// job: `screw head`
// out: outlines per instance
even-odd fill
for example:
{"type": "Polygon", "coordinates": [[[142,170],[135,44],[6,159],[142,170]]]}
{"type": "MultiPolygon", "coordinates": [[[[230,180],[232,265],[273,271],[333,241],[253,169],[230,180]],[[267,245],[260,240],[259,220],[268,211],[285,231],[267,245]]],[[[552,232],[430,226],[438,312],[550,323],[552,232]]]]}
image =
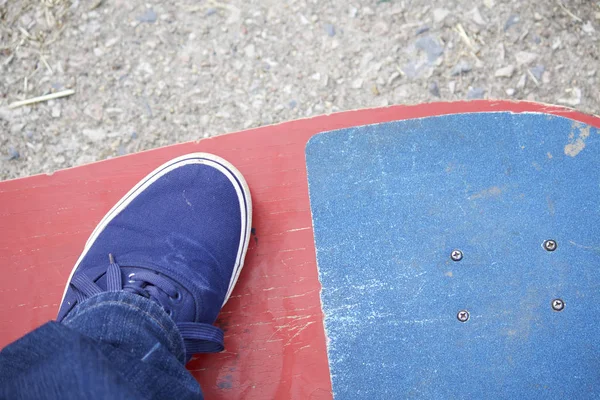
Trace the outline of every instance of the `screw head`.
{"type": "Polygon", "coordinates": [[[554,299],[551,304],[554,311],[561,311],[564,309],[565,305],[564,301],[560,299],[554,299]]]}
{"type": "Polygon", "coordinates": [[[544,249],[551,252],[556,250],[557,246],[557,242],[554,240],[545,240],[543,244],[544,249]]]}
{"type": "Polygon", "coordinates": [[[466,322],[469,320],[470,316],[469,312],[466,310],[460,310],[457,315],[457,319],[461,322],[466,322]]]}
{"type": "Polygon", "coordinates": [[[456,249],[451,252],[451,259],[454,261],[458,261],[462,260],[463,256],[463,254],[461,250],[458,250],[456,249]]]}

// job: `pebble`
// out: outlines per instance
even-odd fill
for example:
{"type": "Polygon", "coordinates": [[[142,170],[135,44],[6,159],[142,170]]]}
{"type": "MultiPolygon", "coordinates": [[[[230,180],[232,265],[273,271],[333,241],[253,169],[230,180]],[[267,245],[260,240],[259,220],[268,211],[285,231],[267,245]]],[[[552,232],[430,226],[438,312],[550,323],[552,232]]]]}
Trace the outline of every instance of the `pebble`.
{"type": "Polygon", "coordinates": [[[51,115],[54,118],[60,118],[61,114],[61,109],[59,105],[57,105],[52,108],[51,115]]]}
{"type": "Polygon", "coordinates": [[[512,64],[505,67],[497,69],[495,72],[495,77],[502,77],[509,78],[513,76],[515,69],[514,64],[513,66],[512,64]]]}
{"type": "Polygon", "coordinates": [[[518,65],[525,65],[529,64],[535,60],[538,56],[537,54],[529,52],[524,51],[520,51],[515,54],[515,58],[518,65]]]}
{"type": "Polygon", "coordinates": [[[470,11],[469,14],[472,20],[477,24],[481,26],[485,26],[488,24],[482,16],[478,8],[476,7],[470,11]]]}
{"type": "Polygon", "coordinates": [[[520,78],[517,84],[517,88],[519,89],[523,89],[525,87],[527,80],[527,74],[523,74],[520,78]]]}
{"type": "Polygon", "coordinates": [[[467,94],[467,99],[480,99],[484,98],[485,92],[486,91],[482,88],[477,88],[469,87],[467,94]]]}
{"type": "Polygon", "coordinates": [[[570,106],[576,106],[580,104],[581,102],[582,94],[581,89],[580,89],[576,87],[569,89],[565,90],[569,95],[570,96],[565,98],[561,98],[557,99],[558,103],[564,104],[570,106]]]}
{"type": "Polygon", "coordinates": [[[451,76],[455,76],[470,72],[472,69],[472,67],[470,63],[464,60],[460,60],[453,68],[451,71],[451,76]]]}
{"type": "Polygon", "coordinates": [[[217,12],[217,10],[216,9],[211,7],[212,8],[208,8],[205,14],[205,16],[211,16],[216,14],[217,12]]]}
{"type": "Polygon", "coordinates": [[[389,32],[389,28],[388,24],[383,21],[378,21],[380,22],[375,23],[371,29],[371,34],[372,34],[376,36],[382,36],[388,33],[389,32]]]}
{"type": "Polygon", "coordinates": [[[363,79],[359,78],[358,78],[353,81],[352,80],[351,87],[354,89],[358,89],[362,88],[363,84],[363,79]]]}
{"type": "Polygon", "coordinates": [[[5,158],[10,161],[11,160],[18,160],[20,157],[20,153],[15,149],[11,147],[9,150],[9,155],[5,158]]]}
{"type": "Polygon", "coordinates": [[[297,105],[297,101],[295,100],[291,100],[289,103],[289,107],[290,109],[294,109],[297,105]]]}
{"type": "Polygon", "coordinates": [[[537,21],[541,21],[543,18],[539,13],[535,12],[534,15],[534,19],[537,21]]]}
{"type": "Polygon", "coordinates": [[[582,29],[585,33],[589,34],[593,34],[595,31],[595,29],[592,24],[591,21],[587,21],[586,23],[582,25],[582,29]]]}
{"type": "Polygon", "coordinates": [[[331,23],[325,23],[323,26],[324,29],[328,36],[332,37],[335,36],[336,32],[334,25],[330,24],[331,23]]]}
{"type": "Polygon", "coordinates": [[[446,9],[441,8],[437,8],[433,10],[433,18],[435,23],[438,23],[442,21],[449,15],[450,11],[446,9]]]}
{"type": "Polygon", "coordinates": [[[103,117],[103,112],[102,105],[101,105],[97,103],[94,103],[87,106],[84,111],[84,114],[88,116],[97,121],[101,121],[103,117]]]}
{"type": "Polygon", "coordinates": [[[136,17],[136,18],[139,22],[146,23],[152,23],[156,22],[157,18],[157,15],[154,10],[150,8],[151,9],[148,9],[142,14],[136,17]]]}
{"type": "Polygon", "coordinates": [[[510,16],[509,17],[505,23],[504,27],[504,31],[506,31],[516,24],[520,21],[520,19],[519,15],[516,15],[514,14],[510,16]]]}
{"type": "Polygon", "coordinates": [[[517,91],[513,88],[509,88],[505,90],[505,91],[507,95],[512,97],[516,92],[517,91]]]}
{"type": "Polygon", "coordinates": [[[440,97],[440,91],[437,82],[433,81],[429,84],[429,91],[432,95],[436,97],[440,97]]]}
{"type": "Polygon", "coordinates": [[[431,29],[427,26],[422,26],[416,30],[415,35],[417,35],[417,36],[421,34],[429,31],[431,29]]]}
{"type": "Polygon", "coordinates": [[[428,61],[431,63],[435,62],[437,58],[443,54],[444,49],[432,36],[428,35],[427,36],[423,36],[419,38],[415,41],[415,47],[423,51],[427,54],[428,61]]]}
{"type": "Polygon", "coordinates": [[[454,94],[456,89],[456,83],[455,81],[451,81],[448,83],[448,87],[451,94],[454,94]]]}
{"type": "Polygon", "coordinates": [[[538,81],[542,80],[543,75],[545,71],[545,67],[542,65],[538,65],[536,66],[529,69],[529,70],[532,74],[538,81]]]}
{"type": "Polygon", "coordinates": [[[254,58],[255,54],[255,48],[254,44],[248,44],[244,49],[244,54],[249,58],[254,58]]]}
{"type": "Polygon", "coordinates": [[[83,129],[82,134],[88,138],[90,140],[94,142],[99,142],[106,139],[107,138],[107,134],[101,129],[83,129]]]}

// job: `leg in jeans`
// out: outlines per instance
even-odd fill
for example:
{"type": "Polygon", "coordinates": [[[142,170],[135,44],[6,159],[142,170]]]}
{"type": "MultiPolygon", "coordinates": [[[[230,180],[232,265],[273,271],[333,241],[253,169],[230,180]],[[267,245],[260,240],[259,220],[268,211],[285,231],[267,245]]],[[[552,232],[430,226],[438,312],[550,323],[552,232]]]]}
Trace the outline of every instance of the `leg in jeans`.
{"type": "Polygon", "coordinates": [[[202,398],[199,386],[184,366],[193,353],[222,351],[224,333],[212,325],[231,292],[241,269],[248,243],[251,217],[251,202],[248,188],[240,173],[226,161],[208,154],[195,153],[170,161],[153,172],[129,192],[102,220],[88,241],[70,277],[56,322],[50,322],[5,348],[0,354],[0,398],[202,398]]]}

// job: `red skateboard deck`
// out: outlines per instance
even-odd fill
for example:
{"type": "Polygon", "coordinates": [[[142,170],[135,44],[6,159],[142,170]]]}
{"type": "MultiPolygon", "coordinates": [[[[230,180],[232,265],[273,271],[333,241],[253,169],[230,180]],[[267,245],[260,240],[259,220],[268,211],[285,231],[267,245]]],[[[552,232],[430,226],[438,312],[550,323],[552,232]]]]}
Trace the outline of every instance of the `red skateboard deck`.
{"type": "Polygon", "coordinates": [[[355,126],[438,115],[489,111],[540,112],[563,116],[600,128],[600,119],[560,107],[523,102],[474,101],[403,106],[353,111],[290,122],[157,149],[56,172],[51,175],[40,175],[0,183],[0,213],[2,217],[2,232],[0,236],[0,258],[3,274],[0,284],[0,343],[2,347],[56,316],[66,280],[89,235],[106,212],[135,184],[149,172],[169,159],[191,152],[207,152],[217,154],[234,164],[245,176],[252,192],[254,208],[253,234],[245,266],[233,295],[221,313],[217,324],[224,329],[226,350],[222,353],[197,356],[187,366],[201,384],[206,398],[241,399],[328,399],[332,396],[321,305],[305,164],[305,146],[311,137],[320,132],[355,126]]]}

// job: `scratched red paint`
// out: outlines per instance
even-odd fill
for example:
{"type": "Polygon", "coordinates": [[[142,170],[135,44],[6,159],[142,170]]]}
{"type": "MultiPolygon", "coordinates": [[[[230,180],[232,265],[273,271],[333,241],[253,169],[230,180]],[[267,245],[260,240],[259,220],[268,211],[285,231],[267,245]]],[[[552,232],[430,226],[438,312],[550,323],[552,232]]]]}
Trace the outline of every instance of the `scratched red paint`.
{"type": "Polygon", "coordinates": [[[331,399],[331,389],[321,308],[305,168],[304,149],[309,138],[319,132],[374,123],[455,113],[504,111],[521,112],[543,112],[567,117],[600,128],[600,118],[582,114],[565,108],[526,102],[476,101],[471,102],[440,103],[361,110],[289,122],[199,141],[166,147],[62,171],[50,176],[42,175],[0,183],[0,214],[2,225],[0,240],[0,263],[3,274],[0,284],[0,346],[4,346],[34,328],[55,317],[66,279],[86,239],[102,216],[134,184],[157,166],[178,155],[199,151],[216,153],[234,163],[246,177],[253,194],[255,239],[251,242],[245,266],[236,289],[221,314],[218,324],[226,330],[226,352],[196,357],[187,366],[201,383],[208,399],[331,399]]]}

